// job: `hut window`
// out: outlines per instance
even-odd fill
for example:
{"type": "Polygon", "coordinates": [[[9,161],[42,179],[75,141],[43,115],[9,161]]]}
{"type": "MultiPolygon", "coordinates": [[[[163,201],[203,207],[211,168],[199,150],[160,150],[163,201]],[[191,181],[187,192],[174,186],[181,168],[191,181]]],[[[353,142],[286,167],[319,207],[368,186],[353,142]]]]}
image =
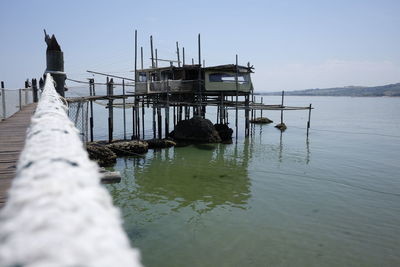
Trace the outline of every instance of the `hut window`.
{"type": "MultiPolygon", "coordinates": [[[[231,73],[211,73],[213,74],[209,74],[209,81],[212,82],[219,82],[234,83],[235,81],[235,74],[231,73]]],[[[238,82],[242,84],[244,83],[248,83],[249,81],[249,75],[247,74],[239,74],[238,77],[238,82]]]]}
{"type": "Polygon", "coordinates": [[[139,72],[139,82],[146,82],[147,81],[147,77],[145,72],[141,72],[140,74],[139,72]]]}

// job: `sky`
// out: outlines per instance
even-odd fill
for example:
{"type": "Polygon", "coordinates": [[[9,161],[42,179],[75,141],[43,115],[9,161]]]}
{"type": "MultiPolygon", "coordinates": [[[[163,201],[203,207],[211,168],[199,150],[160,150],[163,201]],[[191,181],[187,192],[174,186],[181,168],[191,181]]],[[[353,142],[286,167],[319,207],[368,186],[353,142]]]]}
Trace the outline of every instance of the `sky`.
{"type": "MultiPolygon", "coordinates": [[[[144,47],[145,67],[150,65],[149,35],[153,35],[154,45],[158,50],[159,58],[176,59],[176,40],[180,47],[185,47],[186,61],[197,60],[197,34],[201,34],[202,56],[206,66],[235,63],[235,54],[239,55],[239,64],[245,65],[249,62],[256,69],[252,77],[255,92],[323,88],[354,85],[373,86],[400,82],[400,0],[317,0],[288,1],[250,0],[244,1],[228,0],[141,1],[131,0],[95,1],[85,0],[53,1],[41,0],[32,1],[12,0],[0,0],[0,80],[5,82],[6,88],[18,88],[23,86],[25,79],[40,77],[46,68],[44,30],[55,35],[64,53],[65,70],[69,78],[81,80],[91,77],[85,70],[105,72],[132,78],[134,66],[134,30],[138,30],[138,45],[144,47]]],[[[103,81],[105,77],[95,76],[96,81],[103,81]]]]}

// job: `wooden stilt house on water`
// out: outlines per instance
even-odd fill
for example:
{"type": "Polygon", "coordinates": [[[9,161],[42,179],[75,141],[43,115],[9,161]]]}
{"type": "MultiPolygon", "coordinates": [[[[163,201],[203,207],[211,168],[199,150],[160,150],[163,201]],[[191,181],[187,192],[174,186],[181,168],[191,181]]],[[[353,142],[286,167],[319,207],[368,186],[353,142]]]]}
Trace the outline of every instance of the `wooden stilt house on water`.
{"type": "Polygon", "coordinates": [[[168,67],[159,67],[137,70],[136,94],[153,94],[168,93],[172,94],[176,93],[191,94],[214,95],[218,95],[223,92],[225,96],[230,95],[248,95],[253,89],[251,78],[251,73],[253,73],[253,67],[247,66],[241,66],[233,64],[204,67],[197,65],[192,65],[174,66],[172,65],[168,67]]]}

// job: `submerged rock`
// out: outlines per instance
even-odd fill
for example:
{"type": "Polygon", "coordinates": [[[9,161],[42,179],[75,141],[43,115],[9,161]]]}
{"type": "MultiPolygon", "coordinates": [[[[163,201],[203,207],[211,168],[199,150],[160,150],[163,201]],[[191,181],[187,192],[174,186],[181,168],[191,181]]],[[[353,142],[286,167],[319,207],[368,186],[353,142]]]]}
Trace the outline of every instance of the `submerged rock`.
{"type": "Polygon", "coordinates": [[[149,149],[160,148],[165,148],[169,147],[176,146],[176,142],[172,141],[173,140],[163,139],[149,139],[151,140],[146,140],[147,144],[148,142],[148,147],[149,149]]]}
{"type": "Polygon", "coordinates": [[[97,162],[99,166],[108,166],[112,165],[117,162],[116,161],[117,155],[111,150],[105,146],[101,144],[93,142],[94,143],[89,143],[86,145],[86,149],[89,155],[89,158],[97,162]]]}
{"type": "Polygon", "coordinates": [[[174,130],[171,135],[175,140],[182,141],[200,142],[209,143],[217,143],[222,141],[217,131],[214,126],[210,120],[199,117],[194,117],[188,120],[183,120],[177,123],[174,130]]]}
{"type": "Polygon", "coordinates": [[[285,131],[287,129],[287,125],[286,127],[285,123],[280,123],[275,126],[275,127],[282,131],[285,131]]]}
{"type": "Polygon", "coordinates": [[[111,143],[106,145],[106,147],[113,151],[117,156],[131,156],[137,154],[142,154],[147,152],[148,150],[148,143],[145,141],[134,140],[130,141],[119,141],[111,143]]]}
{"type": "Polygon", "coordinates": [[[260,117],[250,120],[250,123],[261,124],[268,124],[273,122],[273,121],[266,117],[260,117]]]}
{"type": "Polygon", "coordinates": [[[232,140],[233,129],[229,128],[227,124],[215,124],[214,126],[220,137],[222,142],[231,142],[232,140]]]}

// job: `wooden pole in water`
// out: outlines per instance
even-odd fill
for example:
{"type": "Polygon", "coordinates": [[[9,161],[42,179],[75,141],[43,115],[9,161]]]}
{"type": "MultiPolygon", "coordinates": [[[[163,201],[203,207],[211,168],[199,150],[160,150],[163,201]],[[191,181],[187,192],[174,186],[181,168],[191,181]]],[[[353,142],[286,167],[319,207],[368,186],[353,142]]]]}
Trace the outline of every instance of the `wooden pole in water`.
{"type": "Polygon", "coordinates": [[[201,115],[202,103],[201,105],[202,100],[201,89],[201,37],[199,32],[198,37],[198,74],[198,108],[196,116],[197,115],[201,115]]]}
{"type": "Polygon", "coordinates": [[[245,99],[245,135],[248,136],[249,136],[249,109],[250,95],[248,94],[246,94],[245,99]]]}
{"type": "Polygon", "coordinates": [[[312,104],[310,104],[309,107],[308,121],[307,124],[307,138],[309,134],[310,125],[311,113],[312,108],[312,104]]]}
{"type": "Polygon", "coordinates": [[[161,109],[158,105],[157,107],[157,114],[158,130],[158,139],[162,139],[162,118],[161,109]]]}
{"type": "Polygon", "coordinates": [[[128,139],[126,137],[126,107],[125,90],[125,81],[126,80],[122,79],[122,83],[123,99],[123,126],[124,136],[124,140],[128,139]]]}
{"type": "MultiPolygon", "coordinates": [[[[169,135],[169,108],[170,110],[169,103],[169,87],[167,84],[166,104],[165,109],[165,137],[166,139],[169,135]]],[[[178,57],[179,59],[179,55],[178,53],[178,57]]],[[[179,53],[179,48],[178,51],[179,53]]],[[[168,84],[168,81],[167,82],[168,84]]]]}
{"type": "Polygon", "coordinates": [[[281,104],[281,109],[282,107],[281,112],[281,122],[280,122],[282,125],[283,121],[283,114],[284,100],[284,91],[282,91],[281,104]]]}
{"type": "MultiPolygon", "coordinates": [[[[263,111],[262,107],[260,111],[261,115],[261,119],[263,116],[263,111]]],[[[263,106],[263,97],[261,97],[261,103],[263,106]]]]}
{"type": "Polygon", "coordinates": [[[235,77],[236,93],[236,97],[235,114],[235,118],[236,136],[236,142],[238,138],[238,93],[239,89],[238,80],[238,56],[236,53],[236,68],[235,77]]]}
{"type": "MultiPolygon", "coordinates": [[[[134,79],[135,86],[135,90],[136,92],[137,76],[138,78],[137,71],[137,30],[135,30],[134,42],[134,70],[135,74],[134,75],[135,79],[134,79]]],[[[137,119],[136,121],[137,113],[137,107],[136,109],[137,104],[136,97],[134,99],[134,106],[132,107],[133,111],[133,119],[132,117],[133,123],[133,139],[137,138],[137,119]]]]}
{"type": "Polygon", "coordinates": [[[175,128],[176,125],[176,107],[174,104],[173,109],[173,122],[175,128]]]}
{"type": "Polygon", "coordinates": [[[153,107],[152,105],[153,111],[152,117],[153,131],[153,138],[156,139],[156,123],[155,119],[156,115],[156,103],[154,102],[154,98],[153,100],[153,107]]]}
{"type": "Polygon", "coordinates": [[[109,97],[108,104],[108,139],[109,143],[111,143],[113,139],[113,102],[112,98],[113,94],[113,79],[109,80],[108,76],[107,78],[107,96],[109,97]]]}
{"type": "MultiPolygon", "coordinates": [[[[93,108],[93,100],[90,100],[90,117],[89,121],[90,129],[90,141],[93,142],[94,140],[94,136],[93,132],[94,128],[93,108]]],[[[90,79],[89,80],[89,86],[90,96],[94,96],[94,79],[92,78],[90,79]]]]}
{"type": "Polygon", "coordinates": [[[139,105],[140,107],[139,97],[135,97],[136,116],[137,123],[136,121],[137,129],[137,140],[140,140],[140,110],[139,105]]]}
{"type": "Polygon", "coordinates": [[[145,116],[145,109],[144,96],[142,96],[142,137],[144,141],[145,137],[145,122],[144,120],[145,116]]]}
{"type": "Polygon", "coordinates": [[[132,125],[133,129],[132,140],[136,140],[137,138],[137,127],[136,122],[137,124],[136,118],[137,114],[136,116],[136,104],[137,104],[135,100],[135,97],[133,97],[132,114],[132,125]]]}
{"type": "Polygon", "coordinates": [[[154,55],[153,50],[154,52],[153,47],[153,38],[154,37],[150,36],[150,40],[151,52],[151,65],[153,69],[155,67],[154,62],[154,55]]]}
{"type": "Polygon", "coordinates": [[[219,116],[220,114],[220,120],[219,118],[220,124],[221,124],[225,123],[224,116],[225,118],[224,109],[224,96],[223,92],[221,92],[220,99],[220,106],[219,108],[220,112],[219,116]]]}

